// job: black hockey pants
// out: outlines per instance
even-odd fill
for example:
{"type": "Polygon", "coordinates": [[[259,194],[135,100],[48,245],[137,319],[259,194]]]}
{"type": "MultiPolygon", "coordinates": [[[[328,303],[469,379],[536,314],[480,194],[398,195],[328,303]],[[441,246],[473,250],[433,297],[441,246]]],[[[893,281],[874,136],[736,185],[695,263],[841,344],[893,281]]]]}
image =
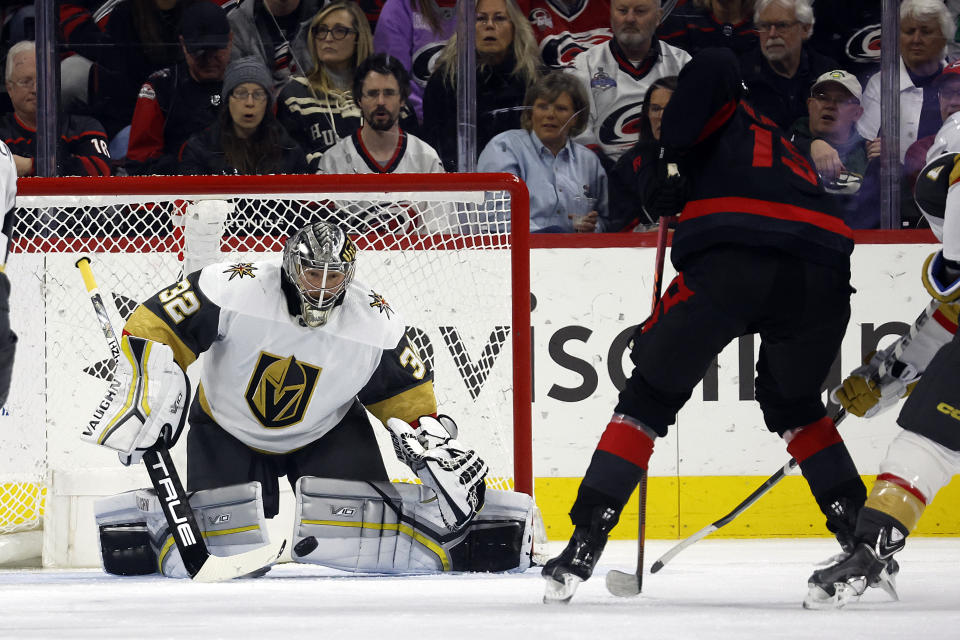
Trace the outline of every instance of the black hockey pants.
{"type": "Polygon", "coordinates": [[[256,481],[261,483],[265,515],[269,519],[279,512],[279,477],[286,476],[292,487],[303,475],[354,480],[389,481],[373,428],[361,404],[357,401],[337,426],[317,440],[301,448],[286,454],[272,454],[252,449],[217,425],[195,399],[189,417],[190,428],[187,437],[187,490],[193,491],[256,481]]]}
{"type": "Polygon", "coordinates": [[[635,367],[619,397],[616,411],[631,416],[663,436],[717,354],[737,336],[758,333],[761,343],[757,365],[756,393],[768,430],[779,433],[815,422],[826,414],[821,398],[822,388],[840,346],[850,314],[849,272],[809,262],[784,253],[754,248],[726,246],[707,250],[689,259],[682,272],[670,283],[653,315],[635,333],[631,358],[635,367]]]}

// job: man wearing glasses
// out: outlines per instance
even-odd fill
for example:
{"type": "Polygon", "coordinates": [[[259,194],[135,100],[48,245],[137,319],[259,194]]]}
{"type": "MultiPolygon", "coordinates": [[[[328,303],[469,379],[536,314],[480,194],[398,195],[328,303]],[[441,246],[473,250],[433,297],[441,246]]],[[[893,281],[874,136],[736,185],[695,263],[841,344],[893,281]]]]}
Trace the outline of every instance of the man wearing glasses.
{"type": "Polygon", "coordinates": [[[342,140],[322,155],[319,173],[440,173],[444,171],[436,151],[424,141],[402,130],[398,124],[400,113],[410,91],[409,75],[397,58],[381,53],[369,57],[357,67],[353,83],[353,98],[362,112],[363,124],[349,137],[342,140]]]}
{"type": "MultiPolygon", "coordinates": [[[[6,86],[14,111],[3,115],[0,119],[0,137],[10,148],[18,177],[35,175],[35,156],[37,148],[37,76],[35,46],[33,41],[22,41],[12,46],[7,56],[5,75],[6,86]]],[[[56,175],[102,176],[111,174],[110,160],[104,128],[98,121],[86,116],[66,115],[61,118],[60,133],[56,150],[56,175]]],[[[6,164],[6,158],[0,156],[0,163],[6,164]]]]}
{"type": "Polygon", "coordinates": [[[740,64],[744,82],[748,89],[750,102],[757,110],[773,120],[781,129],[788,130],[795,120],[806,115],[810,87],[816,78],[838,66],[836,62],[804,46],[813,31],[814,19],[811,0],[758,0],[753,17],[759,38],[759,46],[741,57],[740,64]]]}
{"type": "Polygon", "coordinates": [[[835,194],[844,210],[844,219],[851,228],[873,228],[877,212],[861,208],[864,219],[857,215],[859,193],[869,162],[880,156],[880,145],[865,141],[857,132],[857,122],[864,113],[860,104],[863,94],[859,81],[853,74],[837,69],[821,75],[810,89],[810,96],[807,100],[808,117],[798,119],[790,130],[790,140],[802,151],[810,155],[828,193],[835,194]]]}

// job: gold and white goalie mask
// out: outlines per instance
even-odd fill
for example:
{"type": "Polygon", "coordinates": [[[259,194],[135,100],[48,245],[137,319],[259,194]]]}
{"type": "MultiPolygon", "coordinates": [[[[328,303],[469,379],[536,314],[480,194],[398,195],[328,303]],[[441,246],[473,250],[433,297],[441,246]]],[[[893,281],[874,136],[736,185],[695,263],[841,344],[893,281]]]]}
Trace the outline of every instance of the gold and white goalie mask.
{"type": "Polygon", "coordinates": [[[156,444],[161,437],[169,447],[175,442],[184,426],[190,393],[189,381],[185,373],[175,361],[172,349],[165,344],[125,334],[120,341],[120,353],[115,371],[107,391],[81,434],[83,440],[116,450],[121,461],[126,465],[138,463],[144,452],[156,444]]]}
{"type": "Polygon", "coordinates": [[[295,233],[284,246],[282,271],[282,284],[291,312],[306,327],[320,327],[326,325],[335,309],[341,305],[355,273],[357,248],[349,237],[341,228],[327,222],[315,222],[295,233]]]}

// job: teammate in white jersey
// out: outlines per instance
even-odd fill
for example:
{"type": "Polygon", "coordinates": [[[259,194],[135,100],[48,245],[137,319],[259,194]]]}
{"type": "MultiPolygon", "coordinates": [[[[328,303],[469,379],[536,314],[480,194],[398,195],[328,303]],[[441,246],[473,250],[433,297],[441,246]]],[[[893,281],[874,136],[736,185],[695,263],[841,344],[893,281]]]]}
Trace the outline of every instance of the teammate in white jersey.
{"type": "Polygon", "coordinates": [[[3,250],[3,259],[0,265],[0,407],[5,406],[11,382],[17,336],[10,329],[9,308],[10,282],[4,271],[9,251],[9,245],[14,219],[14,209],[17,190],[17,172],[12,151],[0,140],[0,205],[3,216],[2,226],[0,226],[0,250],[3,250]]]}
{"type": "Polygon", "coordinates": [[[409,74],[398,60],[386,54],[374,54],[359,65],[355,73],[353,84],[353,98],[362,111],[363,125],[349,137],[341,140],[321,156],[319,173],[329,174],[348,173],[443,173],[444,169],[435,150],[419,138],[400,129],[398,119],[410,92],[409,74]]]}
{"type": "MultiPolygon", "coordinates": [[[[278,514],[278,478],[285,475],[296,491],[297,513],[293,543],[294,559],[346,569],[391,572],[489,568],[514,569],[522,565],[532,503],[527,495],[485,490],[486,463],[472,450],[458,443],[456,423],[446,416],[438,416],[431,371],[406,335],[404,322],[380,293],[354,280],[357,248],[347,234],[333,223],[312,223],[287,240],[282,261],[210,265],[141,303],[126,322],[117,374],[120,390],[104,399],[101,424],[88,439],[118,450],[124,463],[137,460],[162,437],[171,446],[178,436],[177,419],[189,387],[183,370],[205,351],[202,370],[190,411],[187,441],[187,490],[198,492],[190,499],[214,555],[233,555],[265,543],[264,519],[278,514]],[[387,425],[397,456],[415,472],[424,485],[391,485],[367,411],[387,425]],[[500,494],[488,500],[481,534],[471,527],[489,495],[500,494]],[[143,419],[130,419],[130,407],[143,407],[143,419]],[[514,540],[512,546],[491,535],[493,531],[514,540]],[[370,554],[371,536],[377,539],[378,553],[370,554]]],[[[158,567],[166,575],[182,576],[182,566],[170,546],[151,491],[141,490],[107,498],[96,506],[105,569],[112,573],[150,573],[158,567]],[[130,542],[130,526],[141,521],[147,531],[139,542],[130,542]],[[131,547],[140,549],[135,559],[129,559],[131,547]]]]}

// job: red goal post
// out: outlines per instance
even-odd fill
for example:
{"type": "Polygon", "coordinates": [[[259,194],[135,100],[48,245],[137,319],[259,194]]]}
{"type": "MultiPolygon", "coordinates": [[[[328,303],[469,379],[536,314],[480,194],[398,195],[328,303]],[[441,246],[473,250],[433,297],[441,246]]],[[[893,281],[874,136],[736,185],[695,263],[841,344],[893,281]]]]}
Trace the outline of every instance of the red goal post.
{"type": "Polygon", "coordinates": [[[67,469],[76,472],[62,481],[84,485],[87,460],[93,469],[117,463],[107,452],[78,441],[80,429],[99,392],[95,384],[108,376],[105,345],[96,345],[96,325],[79,276],[70,269],[79,255],[91,255],[106,303],[119,326],[138,301],[176,280],[185,259],[191,268],[210,261],[210,245],[222,261],[252,261],[276,255],[291,230],[313,219],[337,219],[348,226],[361,251],[357,280],[383,291],[411,327],[419,328],[436,371],[439,407],[459,420],[463,440],[488,457],[509,457],[491,464],[493,480],[532,495],[531,371],[529,197],[525,184],[510,174],[392,174],[382,175],[218,176],[20,179],[9,272],[12,284],[12,326],[21,336],[9,403],[0,421],[0,534],[35,526],[52,474],[67,469]],[[445,403],[443,386],[469,391],[445,403]],[[505,452],[489,454],[497,438],[509,443],[505,452]],[[491,434],[485,430],[499,422],[507,433],[491,434]],[[222,232],[211,245],[210,228],[222,232]]]}

